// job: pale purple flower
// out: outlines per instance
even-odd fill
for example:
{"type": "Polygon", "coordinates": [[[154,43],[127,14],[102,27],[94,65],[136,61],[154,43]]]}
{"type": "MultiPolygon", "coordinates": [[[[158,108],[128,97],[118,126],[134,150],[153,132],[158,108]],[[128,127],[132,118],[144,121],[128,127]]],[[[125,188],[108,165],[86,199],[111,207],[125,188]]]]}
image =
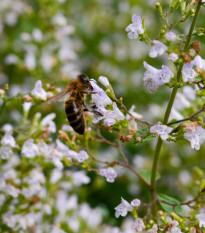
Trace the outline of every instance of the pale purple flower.
{"type": "Polygon", "coordinates": [[[57,182],[62,178],[63,174],[61,169],[56,168],[54,169],[53,170],[51,174],[50,179],[51,184],[55,184],[57,182]]]}
{"type": "Polygon", "coordinates": [[[161,55],[167,50],[167,46],[162,43],[162,42],[155,40],[153,41],[154,45],[151,49],[149,55],[152,59],[153,58],[161,55]]]}
{"type": "Polygon", "coordinates": [[[37,97],[35,98],[39,98],[43,100],[46,100],[47,96],[46,98],[47,94],[46,91],[42,88],[42,84],[41,80],[38,80],[35,85],[34,89],[31,91],[31,95],[37,97]]]}
{"type": "Polygon", "coordinates": [[[7,123],[3,125],[2,129],[6,132],[12,132],[13,130],[13,126],[10,124],[7,123]]]}
{"type": "Polygon", "coordinates": [[[100,76],[98,80],[99,80],[100,84],[101,83],[106,87],[108,87],[110,84],[108,79],[106,79],[108,78],[104,76],[100,76]]]}
{"type": "Polygon", "coordinates": [[[169,53],[168,59],[172,62],[173,62],[177,61],[179,57],[178,56],[176,53],[171,53],[170,55],[169,53]]]}
{"type": "Polygon", "coordinates": [[[186,133],[184,134],[184,138],[190,141],[191,143],[191,148],[194,149],[199,150],[200,148],[200,139],[202,139],[205,135],[205,131],[203,127],[202,126],[198,126],[196,127],[192,125],[189,126],[184,129],[186,133]]]}
{"type": "Polygon", "coordinates": [[[40,142],[38,143],[39,155],[41,155],[47,157],[51,156],[53,152],[50,146],[49,146],[44,142],[40,142]]]}
{"type": "Polygon", "coordinates": [[[171,32],[168,32],[165,34],[167,42],[168,41],[174,41],[176,38],[176,34],[170,31],[171,32]]]}
{"type": "Polygon", "coordinates": [[[182,233],[181,229],[179,227],[175,226],[171,228],[169,232],[168,230],[168,233],[182,233]]]}
{"type": "Polygon", "coordinates": [[[199,222],[199,226],[201,227],[205,227],[205,213],[201,213],[195,216],[196,218],[199,222]]]}
{"type": "Polygon", "coordinates": [[[179,120],[183,119],[183,115],[180,113],[173,107],[171,111],[171,113],[169,117],[169,121],[170,120],[174,119],[179,120]]]}
{"type": "Polygon", "coordinates": [[[70,155],[68,153],[70,149],[69,148],[68,146],[63,143],[58,139],[56,141],[56,146],[57,144],[56,150],[62,154],[63,155],[70,155]]]}
{"type": "Polygon", "coordinates": [[[202,56],[198,55],[194,58],[194,59],[192,63],[193,64],[197,67],[203,70],[205,70],[205,60],[200,57],[202,56]]]}
{"type": "Polygon", "coordinates": [[[121,203],[116,207],[115,208],[116,212],[115,213],[115,217],[118,218],[121,216],[124,217],[126,216],[128,211],[132,211],[133,209],[133,207],[125,200],[121,197],[121,203]]]}
{"type": "Polygon", "coordinates": [[[144,219],[138,218],[136,219],[135,220],[133,225],[133,229],[134,228],[136,232],[142,232],[143,230],[144,228],[145,230],[145,226],[143,220],[144,219]]]}
{"type": "Polygon", "coordinates": [[[25,102],[21,105],[23,105],[23,108],[24,112],[29,112],[30,108],[31,108],[32,104],[31,102],[25,102]]]}
{"type": "Polygon", "coordinates": [[[62,163],[60,158],[58,157],[52,156],[51,161],[52,159],[52,161],[55,166],[56,168],[57,166],[57,168],[62,170],[64,168],[63,163],[62,163]]]}
{"type": "Polygon", "coordinates": [[[169,82],[172,77],[174,77],[174,75],[170,69],[166,66],[163,65],[161,70],[159,70],[153,67],[145,62],[144,61],[144,66],[146,70],[145,74],[144,75],[144,84],[148,89],[151,93],[152,93],[156,92],[158,88],[164,84],[169,82]]]}
{"type": "Polygon", "coordinates": [[[73,128],[69,125],[65,124],[64,123],[61,129],[61,130],[69,132],[73,132],[73,128]]]}
{"type": "Polygon", "coordinates": [[[100,169],[100,175],[105,177],[107,182],[113,183],[114,182],[116,177],[117,177],[117,173],[116,172],[113,168],[109,167],[109,168],[100,169]]]}
{"type": "Polygon", "coordinates": [[[165,125],[162,125],[161,122],[159,122],[150,128],[150,132],[156,134],[156,135],[161,137],[162,140],[167,140],[170,136],[169,134],[172,130],[172,128],[165,125]]]}
{"type": "Polygon", "coordinates": [[[11,150],[10,146],[6,146],[2,145],[0,148],[0,151],[1,159],[5,159],[6,160],[10,158],[13,154],[12,149],[11,150]]]}
{"type": "Polygon", "coordinates": [[[109,111],[111,110],[107,111],[106,115],[105,113],[104,123],[105,125],[110,126],[116,123],[116,120],[119,120],[120,121],[125,119],[125,117],[122,112],[121,112],[117,106],[117,105],[114,101],[113,106],[113,111],[109,111]]]}
{"type": "MultiPolygon", "coordinates": [[[[130,109],[129,108],[129,113],[134,117],[137,119],[139,119],[143,118],[143,115],[140,114],[134,111],[136,107],[135,105],[132,105],[130,109]]],[[[126,119],[128,119],[129,120],[131,116],[128,114],[126,115],[126,119]]]]}
{"type": "Polygon", "coordinates": [[[30,140],[25,141],[22,147],[21,153],[26,157],[28,158],[32,158],[36,157],[36,156],[39,152],[37,145],[36,145],[32,142],[35,140],[31,139],[28,139],[30,140]]]}
{"type": "Polygon", "coordinates": [[[196,78],[197,74],[194,70],[193,68],[192,70],[193,64],[194,63],[188,63],[184,64],[182,71],[182,75],[183,79],[184,82],[188,82],[190,83],[194,81],[195,81],[195,76],[196,78]]]}
{"type": "Polygon", "coordinates": [[[183,89],[183,93],[185,96],[186,97],[190,100],[194,101],[196,98],[196,91],[193,87],[189,86],[184,86],[183,89]]]}
{"type": "Polygon", "coordinates": [[[78,171],[73,173],[72,172],[71,178],[72,176],[72,180],[74,184],[74,185],[78,187],[82,185],[82,184],[86,184],[90,183],[90,178],[86,175],[85,171],[78,171]]]}
{"type": "Polygon", "coordinates": [[[81,162],[81,163],[88,159],[89,157],[88,153],[87,152],[82,150],[83,151],[81,151],[77,154],[76,159],[79,161],[77,162],[81,162]]]}
{"type": "Polygon", "coordinates": [[[8,131],[7,131],[4,136],[3,136],[1,140],[1,144],[5,146],[15,147],[16,145],[16,144],[15,140],[11,134],[13,133],[8,131]]]}
{"type": "Polygon", "coordinates": [[[94,90],[92,91],[97,92],[96,94],[92,94],[92,98],[91,101],[93,103],[98,107],[98,106],[105,107],[108,105],[112,104],[112,101],[111,100],[104,91],[103,89],[99,87],[95,81],[92,80],[90,81],[92,86],[94,90]]]}
{"type": "Polygon", "coordinates": [[[56,114],[55,113],[51,113],[49,114],[45,117],[42,119],[41,124],[41,125],[46,127],[50,133],[55,133],[56,131],[56,125],[54,121],[53,120],[56,116],[56,114]]]}
{"type": "Polygon", "coordinates": [[[185,108],[189,108],[191,105],[191,104],[183,94],[178,92],[176,95],[176,97],[174,101],[174,104],[173,105],[176,110],[181,110],[185,108]]]}
{"type": "Polygon", "coordinates": [[[157,224],[154,224],[152,228],[148,230],[147,229],[147,233],[158,233],[158,229],[157,224]]]}
{"type": "Polygon", "coordinates": [[[144,33],[143,24],[142,26],[142,21],[141,17],[136,15],[137,14],[133,14],[132,17],[132,22],[134,22],[126,27],[126,31],[129,32],[128,35],[129,39],[137,39],[139,34],[143,34],[144,33]]]}
{"type": "Polygon", "coordinates": [[[139,207],[141,205],[141,201],[139,199],[135,199],[131,201],[131,205],[134,207],[139,207]]]}

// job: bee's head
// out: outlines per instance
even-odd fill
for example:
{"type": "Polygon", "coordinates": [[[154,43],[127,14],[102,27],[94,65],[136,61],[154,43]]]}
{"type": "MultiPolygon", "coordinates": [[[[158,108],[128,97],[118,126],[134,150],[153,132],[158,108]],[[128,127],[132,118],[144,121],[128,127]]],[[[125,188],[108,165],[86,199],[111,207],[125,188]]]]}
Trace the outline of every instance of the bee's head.
{"type": "Polygon", "coordinates": [[[84,87],[89,90],[93,90],[93,88],[88,77],[86,75],[80,74],[78,77],[78,78],[84,87]]]}

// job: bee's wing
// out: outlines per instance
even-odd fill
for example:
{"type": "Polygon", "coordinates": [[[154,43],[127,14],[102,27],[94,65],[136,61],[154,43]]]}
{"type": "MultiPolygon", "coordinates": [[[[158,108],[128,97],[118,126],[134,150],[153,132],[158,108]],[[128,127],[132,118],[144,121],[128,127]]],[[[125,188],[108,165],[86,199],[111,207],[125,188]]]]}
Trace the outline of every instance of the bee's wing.
{"type": "Polygon", "coordinates": [[[72,89],[67,89],[69,90],[65,90],[65,91],[58,94],[48,99],[48,103],[59,101],[64,101],[71,96],[72,92],[72,89]]]}

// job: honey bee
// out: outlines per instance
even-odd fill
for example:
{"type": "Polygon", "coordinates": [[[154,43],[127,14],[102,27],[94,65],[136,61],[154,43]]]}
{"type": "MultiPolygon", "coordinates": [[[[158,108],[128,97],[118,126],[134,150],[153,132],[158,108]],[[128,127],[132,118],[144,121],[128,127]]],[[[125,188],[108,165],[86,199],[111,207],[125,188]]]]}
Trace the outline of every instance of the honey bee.
{"type": "Polygon", "coordinates": [[[65,91],[54,96],[49,99],[48,102],[53,102],[58,101],[65,100],[65,102],[64,106],[66,115],[69,122],[73,129],[79,134],[83,135],[85,131],[85,123],[83,111],[87,111],[92,112],[96,115],[102,116],[101,112],[96,111],[96,106],[92,106],[92,107],[86,105],[84,99],[85,101],[85,95],[90,94],[95,94],[95,93],[89,79],[86,75],[81,74],[66,87],[65,91]]]}

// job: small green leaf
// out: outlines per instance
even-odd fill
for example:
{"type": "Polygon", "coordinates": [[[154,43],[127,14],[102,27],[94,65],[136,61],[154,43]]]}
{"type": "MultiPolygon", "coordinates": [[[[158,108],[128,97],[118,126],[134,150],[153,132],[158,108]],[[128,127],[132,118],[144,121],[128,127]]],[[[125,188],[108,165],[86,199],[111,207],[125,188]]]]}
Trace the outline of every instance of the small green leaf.
{"type": "Polygon", "coordinates": [[[151,134],[147,137],[144,138],[144,140],[143,138],[141,142],[147,142],[152,141],[155,137],[155,135],[151,134]]]}
{"type": "MultiPolygon", "coordinates": [[[[172,197],[168,196],[164,194],[159,193],[157,194],[159,198],[159,199],[170,203],[171,204],[179,204],[180,202],[180,201],[172,197]]],[[[174,210],[172,206],[168,204],[160,202],[161,207],[168,213],[171,214],[173,211],[174,213],[174,210]]],[[[179,215],[185,215],[185,212],[182,206],[177,206],[176,205],[175,210],[179,215]]]]}
{"type": "MultiPolygon", "coordinates": [[[[141,171],[139,171],[139,173],[149,184],[151,180],[151,171],[145,170],[141,171]]],[[[160,178],[160,174],[157,172],[156,176],[156,180],[158,180],[160,178]]]]}

